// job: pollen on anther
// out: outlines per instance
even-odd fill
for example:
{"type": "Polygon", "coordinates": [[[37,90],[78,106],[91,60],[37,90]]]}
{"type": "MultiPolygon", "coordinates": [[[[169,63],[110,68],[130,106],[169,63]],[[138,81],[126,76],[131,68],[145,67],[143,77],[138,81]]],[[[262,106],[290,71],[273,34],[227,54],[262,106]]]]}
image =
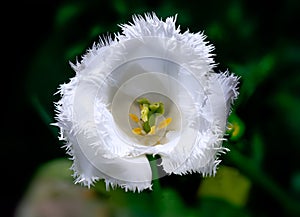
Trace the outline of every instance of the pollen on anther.
{"type": "Polygon", "coordinates": [[[158,128],[158,129],[162,129],[166,127],[171,123],[172,119],[170,116],[169,118],[167,118],[161,122],[159,123],[158,128]]]}
{"type": "Polygon", "coordinates": [[[130,118],[135,122],[137,122],[135,123],[139,122],[139,118],[134,114],[129,114],[130,118]]]}
{"type": "Polygon", "coordinates": [[[132,132],[137,135],[141,135],[142,133],[142,129],[140,128],[136,128],[132,129],[132,132]]]}

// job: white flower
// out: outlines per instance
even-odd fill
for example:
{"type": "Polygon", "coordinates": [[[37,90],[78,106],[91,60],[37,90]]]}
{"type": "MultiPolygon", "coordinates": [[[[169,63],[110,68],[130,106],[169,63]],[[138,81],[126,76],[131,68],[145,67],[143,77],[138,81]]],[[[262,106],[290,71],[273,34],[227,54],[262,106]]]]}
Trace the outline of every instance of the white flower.
{"type": "Polygon", "coordinates": [[[59,89],[62,98],[56,103],[56,124],[60,129],[60,139],[66,141],[66,151],[72,156],[75,182],[89,186],[98,180],[104,179],[108,188],[118,186],[126,190],[139,191],[146,189],[151,189],[152,175],[151,168],[146,156],[148,154],[161,156],[161,166],[167,174],[183,174],[195,172],[205,175],[215,175],[217,166],[220,162],[218,156],[228,150],[222,144],[232,103],[236,99],[238,94],[237,90],[238,78],[228,72],[220,73],[215,73],[213,69],[215,65],[211,53],[213,46],[208,44],[203,33],[191,33],[187,31],[181,33],[179,27],[175,26],[176,16],[167,18],[164,22],[153,13],[143,16],[133,16],[133,23],[121,25],[122,33],[115,34],[114,39],[110,38],[100,39],[99,43],[92,46],[83,57],[81,61],[71,65],[76,74],[67,84],[62,84],[59,89]],[[144,97],[152,103],[160,103],[165,109],[152,119],[152,128],[147,131],[144,125],[153,112],[147,113],[149,117],[143,117],[142,110],[148,109],[147,105],[136,101],[144,97]]]}

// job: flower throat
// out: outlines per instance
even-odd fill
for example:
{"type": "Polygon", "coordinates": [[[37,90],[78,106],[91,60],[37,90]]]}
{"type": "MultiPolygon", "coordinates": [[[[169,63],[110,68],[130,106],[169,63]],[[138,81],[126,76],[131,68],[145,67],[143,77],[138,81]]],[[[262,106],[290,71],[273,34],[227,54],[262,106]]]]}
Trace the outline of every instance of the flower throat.
{"type": "Polygon", "coordinates": [[[170,117],[165,119],[158,124],[156,123],[157,121],[157,117],[161,116],[163,115],[165,110],[164,108],[164,104],[161,102],[151,102],[146,98],[141,98],[135,101],[139,104],[140,112],[140,117],[139,119],[137,115],[130,113],[129,116],[132,120],[138,124],[138,127],[132,129],[132,132],[137,135],[154,135],[158,129],[158,131],[164,129],[171,123],[172,119],[170,117]]]}

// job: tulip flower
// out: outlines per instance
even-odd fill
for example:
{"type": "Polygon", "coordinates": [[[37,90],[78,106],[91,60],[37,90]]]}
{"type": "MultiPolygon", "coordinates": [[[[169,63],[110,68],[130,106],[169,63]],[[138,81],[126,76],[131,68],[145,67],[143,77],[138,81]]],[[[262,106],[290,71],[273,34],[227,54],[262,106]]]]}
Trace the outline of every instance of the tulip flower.
{"type": "Polygon", "coordinates": [[[202,33],[181,32],[180,27],[175,25],[176,15],[163,20],[158,18],[155,13],[140,15],[134,15],[131,23],[119,25],[122,31],[112,37],[102,38],[89,49],[79,62],[69,63],[76,73],[68,83],[60,84],[59,91],[61,98],[55,105],[56,109],[55,124],[60,130],[60,139],[65,141],[65,147],[73,162],[73,167],[75,183],[80,183],[89,187],[99,180],[104,180],[108,189],[116,187],[139,192],[145,189],[151,189],[152,183],[152,172],[147,155],[159,156],[161,160],[161,166],[166,174],[174,174],[183,175],[189,173],[199,173],[205,176],[214,176],[220,161],[220,155],[225,153],[229,150],[222,145],[228,124],[227,120],[234,102],[238,95],[238,77],[227,71],[223,72],[214,72],[215,65],[212,52],[215,47],[206,41],[206,36],[202,33]]]}

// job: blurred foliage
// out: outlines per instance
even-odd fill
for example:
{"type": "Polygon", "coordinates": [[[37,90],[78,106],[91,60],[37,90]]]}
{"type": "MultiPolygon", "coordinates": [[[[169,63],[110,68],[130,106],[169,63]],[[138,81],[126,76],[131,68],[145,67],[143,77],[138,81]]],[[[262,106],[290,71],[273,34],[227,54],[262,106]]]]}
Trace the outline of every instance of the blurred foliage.
{"type": "Polygon", "coordinates": [[[204,179],[200,187],[199,190],[200,197],[201,196],[220,198],[225,200],[232,204],[237,206],[242,207],[246,204],[248,195],[251,185],[250,180],[239,173],[239,171],[233,168],[222,166],[218,170],[217,176],[204,179]]]}
{"type": "MultiPolygon", "coordinates": [[[[77,197],[93,205],[81,209],[97,213],[101,216],[262,216],[300,216],[299,206],[300,202],[300,109],[300,53],[299,32],[295,31],[299,10],[299,2],[291,0],[271,2],[265,1],[230,0],[226,1],[217,0],[211,1],[134,1],[130,0],[96,1],[71,1],[65,0],[58,3],[31,5],[41,11],[51,9],[49,25],[41,27],[46,31],[43,35],[40,28],[35,31],[40,37],[35,49],[26,56],[26,78],[21,83],[25,88],[23,95],[38,116],[51,134],[52,140],[46,141],[41,138],[40,148],[47,147],[52,150],[60,148],[61,144],[56,142],[57,130],[49,125],[53,121],[54,113],[53,101],[57,101],[59,96],[53,95],[60,84],[66,82],[75,75],[69,65],[69,61],[76,62],[94,42],[99,40],[99,35],[105,35],[120,31],[117,24],[128,22],[133,14],[154,11],[162,18],[178,14],[177,22],[183,31],[188,29],[192,32],[204,31],[209,41],[215,45],[215,60],[219,63],[217,70],[223,71],[227,69],[240,76],[240,94],[229,120],[231,127],[228,132],[226,145],[231,151],[222,157],[222,163],[215,178],[203,178],[196,174],[163,177],[160,181],[160,190],[138,194],[124,192],[118,189],[106,193],[102,182],[90,189],[93,199],[83,196],[88,192],[79,187],[75,190],[66,168],[68,164],[64,161],[59,161],[52,167],[47,164],[39,170],[42,175],[33,176],[32,181],[44,177],[52,178],[57,177],[56,181],[65,183],[65,190],[76,192],[71,197],[77,197]]],[[[62,152],[52,151],[53,155],[46,157],[47,153],[42,152],[39,163],[46,163],[41,159],[58,158],[63,156],[62,152]]],[[[42,127],[36,126],[37,135],[43,135],[42,127]]],[[[29,20],[38,23],[38,16],[29,20]]],[[[30,200],[29,205],[33,205],[37,200],[30,200]]],[[[28,196],[33,187],[27,187],[28,196]]],[[[48,188],[49,193],[54,189],[48,188]]],[[[27,216],[20,214],[16,217],[27,216]]],[[[34,153],[39,156],[40,151],[34,153]]],[[[53,183],[46,182],[53,187],[53,183]]],[[[62,195],[58,192],[58,198],[62,195]]],[[[24,196],[24,201],[28,198],[24,196]]]]}

